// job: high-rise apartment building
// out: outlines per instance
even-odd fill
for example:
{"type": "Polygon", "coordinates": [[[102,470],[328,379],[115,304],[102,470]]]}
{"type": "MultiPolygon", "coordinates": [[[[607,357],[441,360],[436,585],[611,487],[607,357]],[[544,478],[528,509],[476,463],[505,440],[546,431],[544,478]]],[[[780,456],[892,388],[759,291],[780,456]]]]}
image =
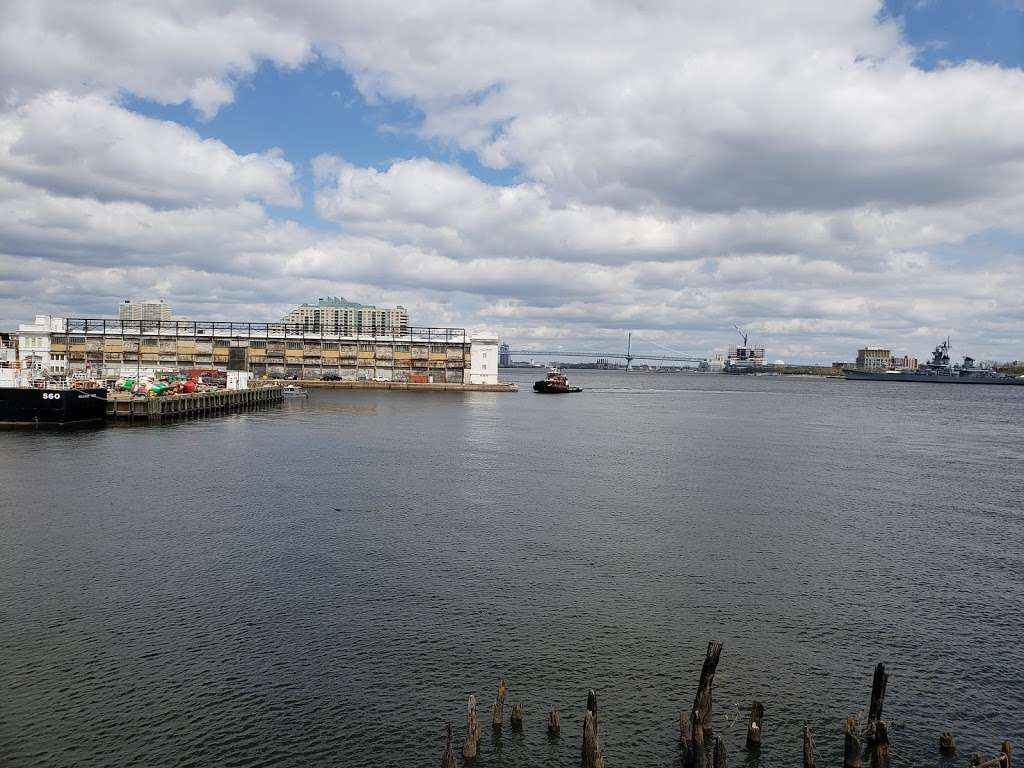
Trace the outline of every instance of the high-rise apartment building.
{"type": "Polygon", "coordinates": [[[303,304],[290,312],[282,318],[281,323],[289,327],[294,327],[308,333],[326,333],[352,336],[357,335],[370,335],[401,334],[407,332],[409,325],[408,312],[404,307],[382,308],[348,301],[340,297],[319,298],[316,305],[303,304]]]}
{"type": "Polygon", "coordinates": [[[131,321],[171,321],[171,308],[163,299],[149,299],[141,301],[126,299],[119,306],[119,319],[131,321]]]}

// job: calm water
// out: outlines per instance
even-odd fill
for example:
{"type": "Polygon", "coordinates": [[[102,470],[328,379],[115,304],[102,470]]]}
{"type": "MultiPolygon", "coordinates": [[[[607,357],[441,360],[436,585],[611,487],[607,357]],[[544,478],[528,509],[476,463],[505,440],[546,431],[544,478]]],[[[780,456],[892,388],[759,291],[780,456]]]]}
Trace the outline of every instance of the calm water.
{"type": "Polygon", "coordinates": [[[587,687],[598,689],[608,766],[674,766],[678,713],[691,704],[706,642],[725,641],[715,694],[715,727],[730,743],[730,764],[742,764],[746,709],[754,697],[767,705],[762,767],[799,764],[801,721],[811,723],[823,765],[840,763],[843,719],[866,708],[874,662],[887,661],[891,675],[885,714],[898,722],[892,737],[895,765],[935,765],[937,734],[951,728],[964,753],[1024,739],[1024,391],[1000,388],[854,383],[830,380],[582,373],[571,376],[588,390],[579,396],[543,397],[527,392],[532,373],[514,377],[527,385],[519,394],[323,392],[273,410],[153,428],[109,428],[66,435],[0,432],[0,766],[154,766],[417,766],[438,764],[446,719],[463,728],[466,694],[475,690],[485,725],[480,766],[575,766],[587,687]],[[526,706],[526,731],[492,738],[487,711],[499,674],[509,678],[509,700],[526,706]],[[563,711],[563,738],[549,744],[543,722],[552,703],[563,711]]]}

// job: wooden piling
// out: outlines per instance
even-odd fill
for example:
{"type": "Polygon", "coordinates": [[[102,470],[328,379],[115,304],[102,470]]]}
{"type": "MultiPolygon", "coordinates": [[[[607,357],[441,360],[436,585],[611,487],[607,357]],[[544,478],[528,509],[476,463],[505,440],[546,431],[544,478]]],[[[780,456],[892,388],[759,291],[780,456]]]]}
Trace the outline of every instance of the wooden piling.
{"type": "Polygon", "coordinates": [[[957,750],[955,740],[951,732],[947,731],[941,734],[939,738],[939,752],[942,757],[953,757],[957,755],[957,750]]]}
{"type": "Polygon", "coordinates": [[[693,766],[693,753],[694,749],[691,713],[680,713],[679,738],[679,748],[681,755],[681,764],[684,766],[693,766]]]}
{"type": "Polygon", "coordinates": [[[523,726],[524,705],[521,703],[516,703],[512,705],[510,717],[510,723],[513,731],[521,731],[523,726]]]}
{"type": "Polygon", "coordinates": [[[596,693],[592,688],[588,693],[587,709],[584,720],[583,731],[583,741],[581,753],[581,768],[604,768],[605,764],[601,747],[596,713],[597,709],[597,700],[596,693]]]}
{"type": "MultiPolygon", "coordinates": [[[[712,733],[711,717],[712,713],[712,692],[714,676],[719,662],[723,646],[721,642],[713,641],[708,643],[705,660],[703,664],[699,683],[692,710],[700,714],[700,720],[706,737],[710,737],[712,733]]],[[[696,729],[694,734],[696,738],[696,729]]]]}
{"type": "Polygon", "coordinates": [[[481,735],[481,731],[476,712],[476,702],[475,695],[470,693],[467,706],[467,723],[466,734],[463,746],[462,752],[464,760],[472,760],[477,756],[478,750],[478,745],[481,735]]]}
{"type": "Polygon", "coordinates": [[[890,768],[889,742],[887,728],[884,721],[878,720],[875,724],[874,736],[871,745],[871,764],[872,768],[890,768]]]}
{"type": "Polygon", "coordinates": [[[492,715],[492,726],[496,728],[502,727],[503,721],[503,709],[506,695],[508,690],[506,679],[502,678],[499,681],[496,698],[493,708],[492,715]]]}
{"type": "Polygon", "coordinates": [[[816,753],[809,725],[805,721],[803,727],[803,768],[815,768],[816,753]]]}
{"type": "Polygon", "coordinates": [[[701,714],[695,708],[691,713],[690,719],[692,739],[691,744],[689,768],[705,768],[707,763],[706,742],[707,736],[701,714]]]}
{"type": "Polygon", "coordinates": [[[441,768],[456,768],[456,761],[452,746],[452,727],[450,721],[446,725],[446,746],[442,757],[441,768]]]}
{"type": "Polygon", "coordinates": [[[714,745],[713,749],[712,768],[727,768],[725,743],[721,737],[715,737],[714,745]]]}
{"type": "Polygon", "coordinates": [[[762,733],[762,723],[764,712],[764,708],[762,703],[756,700],[751,704],[750,719],[748,727],[746,743],[748,750],[754,751],[760,748],[762,733]]]}
{"type": "Polygon", "coordinates": [[[887,685],[889,677],[885,670],[885,665],[878,662],[874,672],[867,724],[866,729],[867,743],[871,744],[876,732],[876,723],[882,720],[882,713],[887,685]]]}
{"type": "Polygon", "coordinates": [[[861,768],[861,740],[857,720],[851,717],[846,720],[844,731],[844,753],[843,768],[861,768]]]}
{"type": "Polygon", "coordinates": [[[1001,747],[1001,752],[1004,758],[1004,763],[1002,768],[1012,768],[1012,744],[1008,741],[1003,741],[1001,747]]]}
{"type": "Polygon", "coordinates": [[[560,735],[560,714],[557,707],[553,707],[549,712],[548,718],[547,731],[549,738],[558,738],[560,735]]]}

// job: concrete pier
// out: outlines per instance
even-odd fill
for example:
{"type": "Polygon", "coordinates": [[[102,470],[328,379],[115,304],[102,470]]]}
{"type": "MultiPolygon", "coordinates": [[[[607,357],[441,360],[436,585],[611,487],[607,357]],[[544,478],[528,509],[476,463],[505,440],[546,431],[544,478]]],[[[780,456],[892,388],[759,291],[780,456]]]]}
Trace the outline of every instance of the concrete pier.
{"type": "Polygon", "coordinates": [[[189,394],[179,394],[149,397],[139,397],[124,393],[112,393],[108,395],[106,411],[107,418],[116,420],[157,422],[166,419],[214,415],[283,402],[282,388],[276,384],[244,390],[222,390],[189,394]]]}
{"type": "Polygon", "coordinates": [[[366,381],[350,380],[334,381],[312,380],[297,380],[283,383],[296,384],[306,389],[389,390],[464,392],[468,391],[483,392],[518,392],[518,385],[506,382],[501,382],[493,384],[451,383],[417,383],[401,381],[366,381]]]}

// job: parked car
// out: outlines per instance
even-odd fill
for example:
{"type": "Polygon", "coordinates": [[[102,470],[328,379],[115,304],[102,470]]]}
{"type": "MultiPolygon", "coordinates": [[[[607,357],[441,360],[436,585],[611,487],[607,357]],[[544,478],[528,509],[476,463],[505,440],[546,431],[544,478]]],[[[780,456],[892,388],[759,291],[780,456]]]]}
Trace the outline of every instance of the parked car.
{"type": "Polygon", "coordinates": [[[337,374],[324,374],[322,378],[323,381],[340,381],[342,377],[337,374]]]}

